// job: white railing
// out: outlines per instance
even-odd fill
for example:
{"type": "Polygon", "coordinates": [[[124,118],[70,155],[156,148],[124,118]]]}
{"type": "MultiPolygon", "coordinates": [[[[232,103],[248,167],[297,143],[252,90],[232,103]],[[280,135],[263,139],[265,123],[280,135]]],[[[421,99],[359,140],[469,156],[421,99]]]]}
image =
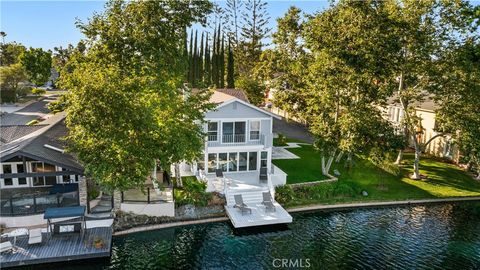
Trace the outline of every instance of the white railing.
{"type": "Polygon", "coordinates": [[[266,135],[262,134],[257,135],[258,139],[254,139],[250,138],[250,140],[248,140],[246,135],[244,134],[228,134],[226,135],[219,135],[221,136],[213,135],[208,135],[207,138],[208,146],[229,146],[252,145],[265,145],[266,139],[266,135]]]}

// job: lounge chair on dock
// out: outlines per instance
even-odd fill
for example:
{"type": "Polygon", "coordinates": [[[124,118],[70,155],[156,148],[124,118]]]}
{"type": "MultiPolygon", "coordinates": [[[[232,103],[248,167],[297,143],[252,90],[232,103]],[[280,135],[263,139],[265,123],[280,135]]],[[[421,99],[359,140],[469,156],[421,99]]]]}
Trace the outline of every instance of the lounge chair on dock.
{"type": "Polygon", "coordinates": [[[275,205],[273,203],[272,198],[270,192],[264,192],[262,193],[263,197],[263,201],[262,204],[265,205],[266,209],[265,209],[266,211],[270,210],[272,211],[276,211],[275,205]]]}
{"type": "Polygon", "coordinates": [[[234,195],[235,203],[234,207],[237,208],[239,208],[241,211],[242,215],[247,212],[249,212],[251,215],[251,208],[247,207],[247,205],[243,202],[243,198],[241,194],[237,194],[239,195],[234,195]]]}
{"type": "Polygon", "coordinates": [[[33,229],[29,231],[29,238],[28,243],[29,245],[41,243],[42,241],[42,229],[38,228],[39,229],[33,229]]]}
{"type": "Polygon", "coordinates": [[[4,242],[0,243],[0,253],[9,252],[13,251],[13,246],[11,242],[9,241],[4,242]]]}

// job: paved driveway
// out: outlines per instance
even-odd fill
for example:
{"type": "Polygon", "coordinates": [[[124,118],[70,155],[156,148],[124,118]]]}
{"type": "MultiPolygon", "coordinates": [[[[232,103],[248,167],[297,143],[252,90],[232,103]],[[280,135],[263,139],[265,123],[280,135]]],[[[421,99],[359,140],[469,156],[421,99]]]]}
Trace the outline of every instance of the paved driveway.
{"type": "Polygon", "coordinates": [[[283,119],[281,120],[274,118],[273,119],[273,132],[282,134],[289,138],[300,140],[301,140],[308,143],[313,143],[314,139],[313,138],[304,125],[297,123],[293,121],[288,122],[283,119]]]}
{"type": "Polygon", "coordinates": [[[47,107],[47,104],[54,100],[55,100],[59,97],[56,95],[54,96],[49,96],[44,99],[40,101],[35,102],[17,111],[11,113],[7,113],[3,114],[0,118],[0,126],[11,125],[24,125],[33,120],[44,116],[50,112],[47,107]]]}

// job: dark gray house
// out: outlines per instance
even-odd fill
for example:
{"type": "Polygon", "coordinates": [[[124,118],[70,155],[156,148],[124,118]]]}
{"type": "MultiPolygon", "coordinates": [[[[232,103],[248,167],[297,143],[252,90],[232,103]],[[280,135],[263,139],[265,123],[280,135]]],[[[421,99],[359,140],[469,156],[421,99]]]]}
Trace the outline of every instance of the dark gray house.
{"type": "Polygon", "coordinates": [[[41,125],[35,125],[31,126],[23,125],[1,126],[0,139],[0,157],[1,161],[0,172],[0,212],[2,216],[23,216],[43,213],[46,208],[80,205],[85,205],[87,201],[86,184],[83,175],[83,167],[79,164],[74,155],[65,152],[65,143],[62,138],[68,133],[64,122],[65,114],[59,113],[43,121],[41,125]]]}

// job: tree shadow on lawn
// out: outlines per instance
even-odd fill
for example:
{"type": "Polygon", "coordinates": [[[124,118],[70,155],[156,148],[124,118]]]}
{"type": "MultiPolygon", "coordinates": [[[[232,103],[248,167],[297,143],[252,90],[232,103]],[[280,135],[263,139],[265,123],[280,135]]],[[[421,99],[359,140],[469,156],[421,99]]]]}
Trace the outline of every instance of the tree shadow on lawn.
{"type": "Polygon", "coordinates": [[[403,177],[402,181],[416,186],[420,188],[427,189],[433,194],[440,197],[453,196],[480,196],[480,182],[475,180],[464,171],[452,164],[446,163],[425,157],[420,160],[420,173],[428,178],[424,180],[413,180],[409,179],[409,175],[413,172],[413,155],[407,155],[402,170],[403,177]]]}

